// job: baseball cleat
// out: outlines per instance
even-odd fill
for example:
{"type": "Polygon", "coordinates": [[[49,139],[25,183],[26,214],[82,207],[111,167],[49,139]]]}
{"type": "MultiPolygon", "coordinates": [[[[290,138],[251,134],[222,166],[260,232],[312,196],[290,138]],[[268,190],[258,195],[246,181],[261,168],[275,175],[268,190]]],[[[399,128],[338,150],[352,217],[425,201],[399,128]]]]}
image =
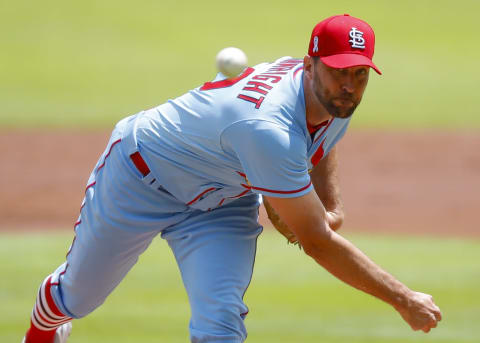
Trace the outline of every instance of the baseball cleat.
{"type": "Polygon", "coordinates": [[[71,322],[67,322],[58,328],[57,329],[55,334],[54,343],[66,343],[68,338],[70,335],[72,328],[72,324],[71,322]]]}

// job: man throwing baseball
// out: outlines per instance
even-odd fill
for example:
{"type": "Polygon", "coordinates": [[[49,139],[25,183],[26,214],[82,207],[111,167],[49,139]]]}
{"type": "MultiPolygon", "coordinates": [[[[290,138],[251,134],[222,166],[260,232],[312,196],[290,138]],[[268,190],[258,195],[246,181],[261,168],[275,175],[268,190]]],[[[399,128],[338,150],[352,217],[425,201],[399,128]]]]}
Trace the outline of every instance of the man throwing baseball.
{"type": "Polygon", "coordinates": [[[300,60],[287,57],[245,69],[239,76],[228,80],[220,73],[216,79],[162,105],[126,118],[118,123],[105,150],[91,174],[75,230],[76,236],[64,263],[45,279],[41,285],[31,316],[31,324],[24,339],[26,343],[66,342],[74,318],[84,317],[98,307],[121,281],[158,233],[166,239],[176,258],[191,305],[190,342],[243,342],[247,336],[244,320],[249,312],[243,298],[251,279],[258,236],[263,228],[258,223],[258,208],[262,194],[270,211],[287,230],[290,240],[299,242],[306,253],[339,279],[390,304],[414,330],[430,331],[441,319],[441,313],[429,295],[412,291],[374,263],[351,243],[335,232],[342,224],[343,215],[336,176],[337,160],[335,145],[346,131],[351,116],[361,100],[368,81],[370,68],[381,74],[372,61],[374,50],[374,32],[365,21],[346,15],[326,18],[313,28],[307,56],[300,60]]]}

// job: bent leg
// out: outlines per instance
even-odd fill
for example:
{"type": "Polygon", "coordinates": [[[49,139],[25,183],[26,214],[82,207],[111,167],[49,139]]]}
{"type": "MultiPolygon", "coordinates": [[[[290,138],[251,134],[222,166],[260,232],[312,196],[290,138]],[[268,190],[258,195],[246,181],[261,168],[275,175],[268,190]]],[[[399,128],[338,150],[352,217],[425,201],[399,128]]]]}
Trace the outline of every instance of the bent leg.
{"type": "Polygon", "coordinates": [[[74,318],[79,318],[85,316],[103,303],[106,298],[125,276],[138,259],[139,255],[146,249],[157,232],[146,234],[135,234],[112,230],[100,230],[88,238],[84,236],[93,234],[86,227],[77,228],[77,235],[69,253],[66,262],[44,280],[40,287],[31,317],[31,326],[26,336],[26,343],[51,342],[56,329],[74,318]]]}
{"type": "Polygon", "coordinates": [[[163,233],[173,251],[180,269],[183,281],[188,294],[192,313],[190,327],[191,342],[197,343],[210,342],[232,342],[239,343],[245,341],[247,334],[244,319],[249,310],[242,300],[251,280],[256,250],[256,240],[262,229],[257,222],[258,210],[258,204],[251,199],[240,199],[229,205],[209,212],[198,212],[169,231],[163,233]]]}
{"type": "Polygon", "coordinates": [[[110,228],[97,228],[93,230],[82,223],[77,228],[77,236],[67,257],[67,262],[54,272],[54,277],[59,275],[52,287],[52,295],[62,311],[72,317],[77,318],[85,316],[103,303],[106,298],[120,282],[137,261],[140,254],[143,253],[158,232],[132,233],[110,228]]]}
{"type": "Polygon", "coordinates": [[[174,211],[184,209],[184,204],[178,204],[167,194],[147,186],[132,163],[125,155],[121,147],[120,133],[115,130],[107,147],[90,177],[80,215],[75,227],[76,236],[67,257],[67,261],[45,280],[41,287],[37,301],[32,314],[31,326],[26,338],[27,343],[51,342],[55,330],[62,324],[72,319],[85,316],[103,303],[105,299],[119,283],[136,262],[139,256],[148,246],[152,240],[163,228],[180,221],[188,215],[174,211]]]}

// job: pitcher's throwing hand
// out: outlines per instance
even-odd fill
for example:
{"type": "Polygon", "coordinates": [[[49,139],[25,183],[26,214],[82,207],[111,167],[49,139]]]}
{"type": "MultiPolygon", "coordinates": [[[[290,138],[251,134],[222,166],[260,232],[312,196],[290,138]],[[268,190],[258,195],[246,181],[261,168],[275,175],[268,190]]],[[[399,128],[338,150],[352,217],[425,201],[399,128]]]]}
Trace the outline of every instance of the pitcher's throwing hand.
{"type": "Polygon", "coordinates": [[[407,302],[402,306],[396,308],[406,322],[410,325],[413,330],[421,330],[427,333],[433,328],[437,327],[437,323],[443,318],[439,307],[435,304],[431,295],[412,291],[407,298],[407,302]]]}

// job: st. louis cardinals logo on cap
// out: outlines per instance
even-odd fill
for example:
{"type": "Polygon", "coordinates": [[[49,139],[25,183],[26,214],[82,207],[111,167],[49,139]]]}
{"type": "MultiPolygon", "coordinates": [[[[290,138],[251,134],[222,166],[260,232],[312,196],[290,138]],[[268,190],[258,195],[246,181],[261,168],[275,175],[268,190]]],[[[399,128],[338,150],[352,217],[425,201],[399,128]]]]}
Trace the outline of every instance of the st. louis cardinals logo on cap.
{"type": "Polygon", "coordinates": [[[351,47],[354,48],[365,49],[365,40],[363,37],[363,32],[354,27],[352,27],[349,33],[350,38],[352,38],[348,41],[351,43],[351,47]]]}

